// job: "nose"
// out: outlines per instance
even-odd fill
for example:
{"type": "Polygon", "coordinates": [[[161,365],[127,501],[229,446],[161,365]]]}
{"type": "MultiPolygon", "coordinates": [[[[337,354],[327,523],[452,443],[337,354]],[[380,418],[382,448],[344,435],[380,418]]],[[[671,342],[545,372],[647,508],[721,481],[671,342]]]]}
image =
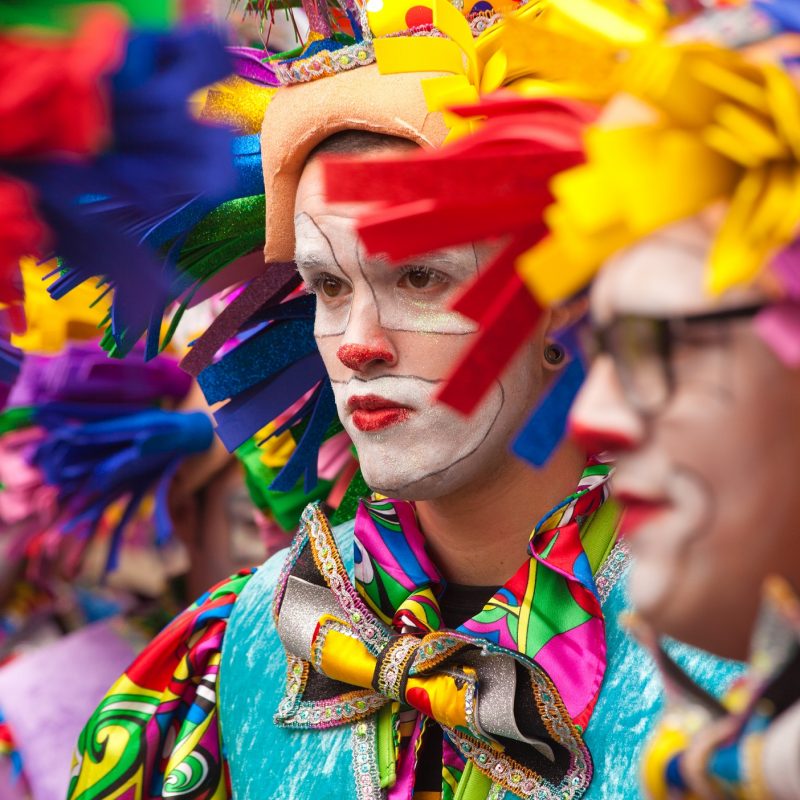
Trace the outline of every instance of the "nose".
{"type": "Polygon", "coordinates": [[[340,362],[346,367],[355,372],[364,373],[381,366],[394,366],[398,359],[398,354],[389,332],[382,326],[378,309],[372,292],[356,293],[347,326],[336,354],[340,362]]]}
{"type": "Polygon", "coordinates": [[[634,450],[642,443],[644,436],[644,422],[626,400],[613,361],[609,355],[603,353],[595,360],[570,412],[569,433],[574,442],[588,454],[634,450]]]}
{"type": "Polygon", "coordinates": [[[389,349],[380,345],[360,344],[352,343],[341,345],[337,351],[337,356],[344,365],[353,371],[362,372],[370,365],[376,362],[383,362],[391,366],[396,360],[393,352],[389,349]]]}

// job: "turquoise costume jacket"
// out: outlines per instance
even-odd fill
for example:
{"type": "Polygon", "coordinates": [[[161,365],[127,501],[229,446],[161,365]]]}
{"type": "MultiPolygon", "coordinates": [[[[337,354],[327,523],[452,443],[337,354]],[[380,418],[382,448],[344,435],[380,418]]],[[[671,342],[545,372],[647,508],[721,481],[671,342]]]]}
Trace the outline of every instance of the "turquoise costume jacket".
{"type": "MultiPolygon", "coordinates": [[[[274,725],[273,716],[283,695],[287,661],[272,618],[272,601],[286,552],[275,555],[260,568],[242,592],[233,608],[222,649],[219,685],[219,710],[222,735],[235,800],[306,800],[342,800],[359,797],[355,777],[356,771],[374,768],[369,762],[372,743],[358,739],[371,734],[356,724],[319,731],[294,730],[274,725]]],[[[584,737],[594,760],[595,775],[585,797],[589,800],[617,800],[640,797],[638,765],[642,748],[663,706],[660,679],[650,658],[620,626],[618,616],[628,608],[625,575],[628,561],[624,550],[617,547],[597,575],[606,623],[607,667],[600,698],[584,737]]],[[[742,670],[741,665],[723,661],[683,645],[672,644],[670,654],[698,683],[719,695],[742,670]]],[[[353,575],[353,522],[340,525],[333,530],[346,570],[353,575]]],[[[499,791],[490,796],[512,799],[513,795],[499,791]]]]}

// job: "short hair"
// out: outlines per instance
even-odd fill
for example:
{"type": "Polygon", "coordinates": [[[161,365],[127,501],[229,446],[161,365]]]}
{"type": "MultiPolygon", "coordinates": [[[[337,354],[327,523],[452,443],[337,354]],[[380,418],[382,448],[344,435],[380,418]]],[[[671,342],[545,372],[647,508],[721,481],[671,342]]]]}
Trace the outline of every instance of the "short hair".
{"type": "Polygon", "coordinates": [[[419,146],[410,139],[372,131],[351,129],[337,132],[328,137],[315,146],[307,158],[307,163],[319,155],[328,155],[373,152],[394,149],[411,149],[419,146]]]}

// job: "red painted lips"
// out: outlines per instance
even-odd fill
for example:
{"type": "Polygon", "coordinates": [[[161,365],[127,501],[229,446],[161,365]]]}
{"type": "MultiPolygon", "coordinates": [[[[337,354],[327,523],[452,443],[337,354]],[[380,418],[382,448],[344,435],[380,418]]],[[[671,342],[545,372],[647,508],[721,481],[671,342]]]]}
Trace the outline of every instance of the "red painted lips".
{"type": "Polygon", "coordinates": [[[354,396],[349,399],[347,404],[355,427],[362,432],[371,432],[384,429],[407,420],[410,414],[411,408],[379,396],[370,394],[361,396],[354,396]]]}

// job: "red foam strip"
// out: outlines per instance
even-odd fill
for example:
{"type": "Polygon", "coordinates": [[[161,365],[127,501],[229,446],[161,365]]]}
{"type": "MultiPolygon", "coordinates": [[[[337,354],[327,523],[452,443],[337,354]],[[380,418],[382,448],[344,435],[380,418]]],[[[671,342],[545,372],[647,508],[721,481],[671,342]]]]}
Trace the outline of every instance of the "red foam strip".
{"type": "Polygon", "coordinates": [[[425,198],[443,199],[453,195],[466,196],[479,191],[497,195],[530,193],[534,194],[546,191],[548,181],[553,174],[574,165],[577,160],[572,153],[554,152],[550,146],[537,145],[523,148],[525,152],[511,154],[508,147],[481,154],[453,155],[446,158],[421,160],[346,160],[326,161],[324,165],[327,198],[330,202],[375,201],[399,204],[425,198]]]}
{"type": "Polygon", "coordinates": [[[475,321],[481,323],[486,319],[490,308],[486,298],[499,297],[508,284],[515,280],[515,262],[518,256],[538,242],[547,232],[546,226],[541,223],[533,226],[522,235],[518,236],[486,265],[481,270],[478,276],[454,301],[451,306],[454,310],[475,321]]]}
{"type": "Polygon", "coordinates": [[[506,285],[501,296],[494,301],[490,319],[486,319],[478,337],[467,350],[435,397],[463,414],[470,414],[477,406],[495,381],[534,331],[541,315],[541,309],[517,276],[506,285]]]}
{"type": "Polygon", "coordinates": [[[458,105],[450,107],[449,111],[462,117],[482,116],[490,119],[512,115],[535,114],[554,112],[586,124],[596,120],[600,110],[597,106],[584,102],[552,97],[524,98],[509,92],[497,92],[474,105],[458,105]]]}
{"type": "Polygon", "coordinates": [[[528,196],[518,197],[509,196],[499,200],[490,197],[489,203],[470,200],[440,204],[427,200],[374,212],[356,227],[368,254],[381,253],[396,261],[413,256],[468,242],[487,240],[523,231],[540,223],[544,205],[534,206],[528,196]]]}

